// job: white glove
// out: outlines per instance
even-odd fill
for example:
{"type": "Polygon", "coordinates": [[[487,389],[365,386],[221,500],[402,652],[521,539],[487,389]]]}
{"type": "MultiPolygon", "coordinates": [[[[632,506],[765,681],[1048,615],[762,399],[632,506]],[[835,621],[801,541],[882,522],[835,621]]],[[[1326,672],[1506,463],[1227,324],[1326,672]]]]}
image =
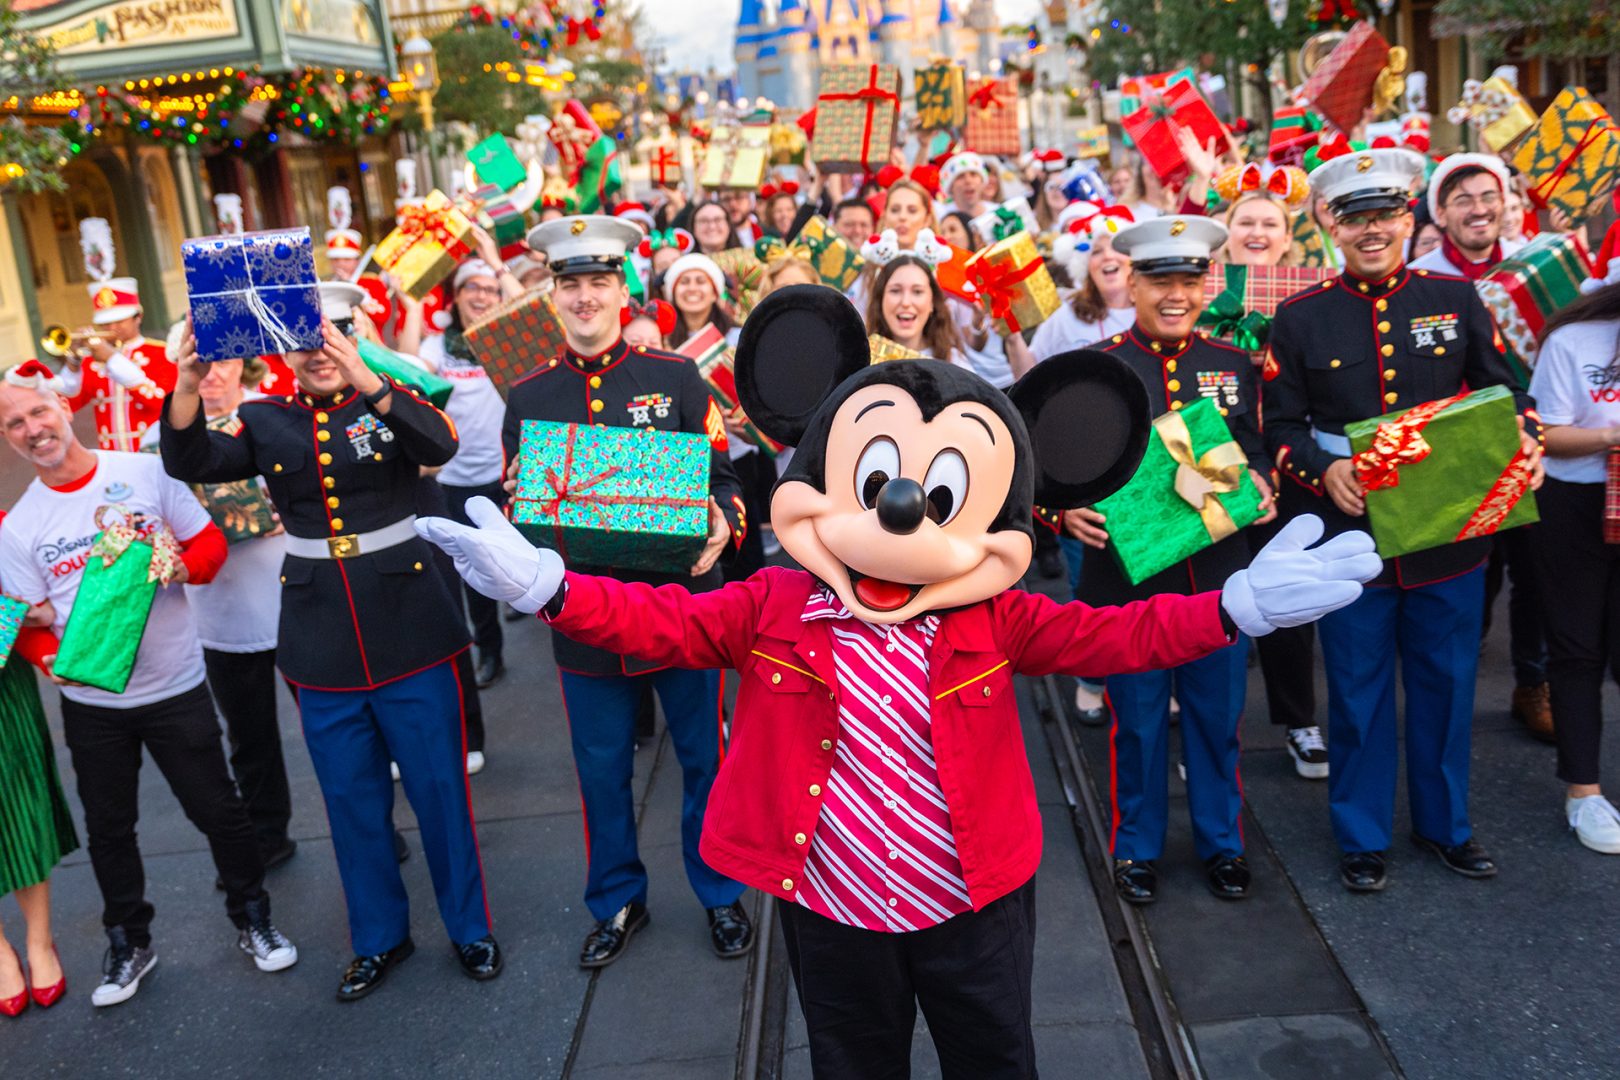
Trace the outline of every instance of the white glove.
{"type": "Polygon", "coordinates": [[[56,377],[60,382],[58,389],[63,396],[70,397],[76,396],[82,387],[82,369],[72,369],[64,365],[58,373],[56,377]]]}
{"type": "Polygon", "coordinates": [[[106,361],[106,370],[110,379],[126,389],[135,390],[150,381],[138,364],[121,353],[115,353],[106,361]]]}
{"type": "Polygon", "coordinates": [[[456,570],[471,588],[492,599],[503,600],[526,614],[536,614],[553,598],[563,579],[564,563],[554,550],[536,548],[520,534],[490,499],[479,495],[466,503],[466,514],[478,527],[466,526],[445,518],[431,517],[417,519],[415,527],[420,536],[444,550],[454,561],[456,570]]]}
{"type": "Polygon", "coordinates": [[[1222,592],[1222,606],[1240,630],[1251,637],[1263,636],[1275,629],[1306,624],[1353,602],[1360,596],[1363,583],[1377,576],[1383,567],[1372,537],[1362,530],[1343,533],[1307,551],[1324,533],[1323,521],[1315,515],[1303,515],[1290,521],[1254,558],[1248,568],[1230,576],[1222,592]]]}

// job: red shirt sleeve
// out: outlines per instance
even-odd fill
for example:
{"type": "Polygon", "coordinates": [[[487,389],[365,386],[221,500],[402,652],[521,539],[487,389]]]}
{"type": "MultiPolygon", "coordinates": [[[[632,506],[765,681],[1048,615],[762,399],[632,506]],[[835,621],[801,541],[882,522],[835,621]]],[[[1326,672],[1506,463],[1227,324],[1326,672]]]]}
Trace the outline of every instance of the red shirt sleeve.
{"type": "Polygon", "coordinates": [[[43,627],[23,627],[13,647],[13,654],[23,659],[44,671],[44,659],[57,653],[59,646],[59,641],[51,629],[43,627]]]}
{"type": "Polygon", "coordinates": [[[1055,673],[1103,675],[1128,674],[1175,667],[1210,654],[1232,642],[1222,621],[1219,590],[1191,595],[1163,594],[1117,607],[1090,607],[1078,601],[1060,604],[1041,595],[1014,589],[1002,593],[992,601],[998,632],[1004,649],[1018,673],[1032,675],[1055,673]]]}
{"type": "Polygon", "coordinates": [[[218,527],[211,522],[194,536],[181,542],[182,560],[188,571],[188,584],[206,585],[215,577],[227,560],[228,546],[225,536],[218,527]]]}

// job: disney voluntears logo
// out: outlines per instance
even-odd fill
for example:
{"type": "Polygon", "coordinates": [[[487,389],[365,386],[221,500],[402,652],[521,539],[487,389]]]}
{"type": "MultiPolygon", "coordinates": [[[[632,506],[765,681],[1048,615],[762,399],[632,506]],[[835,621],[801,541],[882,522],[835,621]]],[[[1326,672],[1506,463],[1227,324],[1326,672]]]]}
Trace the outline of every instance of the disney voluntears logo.
{"type": "Polygon", "coordinates": [[[1589,393],[1592,403],[1613,403],[1620,402],[1620,377],[1620,371],[1615,370],[1615,366],[1608,363],[1596,363],[1583,366],[1583,373],[1590,385],[1589,393]]]}
{"type": "Polygon", "coordinates": [[[124,502],[130,499],[134,493],[133,487],[124,482],[114,482],[104,487],[104,497],[110,502],[124,502]]]}
{"type": "Polygon", "coordinates": [[[1458,327],[1460,320],[1456,313],[1441,314],[1415,317],[1410,322],[1410,330],[1414,348],[1424,349],[1458,340],[1458,327]]]}
{"type": "Polygon", "coordinates": [[[362,413],[353,423],[346,426],[345,434],[353,449],[357,460],[363,460],[375,454],[372,443],[373,436],[384,443],[393,442],[395,434],[372,413],[362,413]]]}

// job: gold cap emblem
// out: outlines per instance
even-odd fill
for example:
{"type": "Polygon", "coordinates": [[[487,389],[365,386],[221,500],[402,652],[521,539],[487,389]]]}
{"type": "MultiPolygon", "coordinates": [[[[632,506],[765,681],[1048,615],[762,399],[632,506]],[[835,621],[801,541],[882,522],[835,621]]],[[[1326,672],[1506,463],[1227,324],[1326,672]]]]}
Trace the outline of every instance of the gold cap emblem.
{"type": "Polygon", "coordinates": [[[109,287],[105,287],[98,291],[93,300],[93,308],[98,309],[104,309],[117,306],[117,294],[109,287]]]}
{"type": "Polygon", "coordinates": [[[588,226],[586,221],[582,219],[576,219],[571,223],[570,230],[571,234],[576,236],[584,232],[588,226]]]}
{"type": "Polygon", "coordinates": [[[1363,173],[1370,170],[1374,165],[1374,160],[1369,156],[1364,156],[1359,159],[1356,167],[1357,171],[1363,173]]]}
{"type": "Polygon", "coordinates": [[[1178,236],[1186,230],[1186,222],[1177,220],[1171,224],[1170,233],[1171,237],[1178,236]]]}

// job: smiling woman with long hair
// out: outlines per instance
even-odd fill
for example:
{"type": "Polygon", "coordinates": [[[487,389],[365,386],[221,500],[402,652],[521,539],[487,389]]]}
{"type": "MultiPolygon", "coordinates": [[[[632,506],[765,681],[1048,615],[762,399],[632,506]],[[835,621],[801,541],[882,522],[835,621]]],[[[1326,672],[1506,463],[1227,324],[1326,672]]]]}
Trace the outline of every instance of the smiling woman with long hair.
{"type": "Polygon", "coordinates": [[[866,318],[868,330],[931,358],[945,360],[967,367],[944,293],[929,264],[915,255],[903,254],[885,264],[875,278],[866,318]]]}

